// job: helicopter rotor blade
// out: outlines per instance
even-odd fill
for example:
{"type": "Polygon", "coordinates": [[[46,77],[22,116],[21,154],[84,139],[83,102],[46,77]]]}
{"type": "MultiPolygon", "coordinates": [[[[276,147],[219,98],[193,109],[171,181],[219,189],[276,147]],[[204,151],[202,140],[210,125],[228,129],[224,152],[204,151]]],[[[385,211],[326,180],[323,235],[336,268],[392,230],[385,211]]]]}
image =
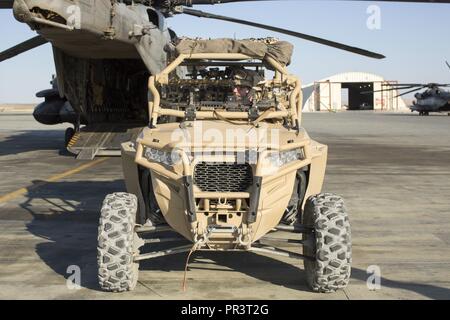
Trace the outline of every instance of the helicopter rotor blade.
{"type": "Polygon", "coordinates": [[[424,87],[433,88],[446,87],[450,85],[448,84],[444,84],[434,83],[430,83],[425,85],[424,86],[424,87]]]}
{"type": "Polygon", "coordinates": [[[420,87],[422,88],[417,88],[403,93],[396,96],[394,98],[400,97],[405,95],[419,91],[427,87],[420,87]]]}
{"type": "Polygon", "coordinates": [[[403,89],[407,87],[427,87],[431,88],[436,87],[446,87],[450,85],[448,84],[430,83],[426,83],[428,84],[389,84],[390,87],[395,87],[399,89],[403,89]]]}
{"type": "Polygon", "coordinates": [[[411,83],[391,83],[387,86],[394,87],[418,87],[425,86],[428,84],[411,83]]]}
{"type": "Polygon", "coordinates": [[[378,53],[373,52],[363,49],[328,40],[321,38],[297,32],[285,29],[244,20],[242,20],[230,17],[213,14],[197,10],[187,8],[183,8],[182,13],[193,16],[201,18],[215,19],[217,20],[226,21],[234,23],[241,24],[264,29],[288,35],[310,41],[339,49],[361,55],[373,58],[380,59],[386,58],[385,56],[378,53]]]}
{"type": "MultiPolygon", "coordinates": [[[[450,3],[450,0],[378,0],[376,1],[383,2],[395,2],[412,3],[450,3]]],[[[374,2],[371,0],[337,0],[340,1],[356,1],[360,2],[365,1],[367,2],[370,1],[374,2]]]]}
{"type": "Polygon", "coordinates": [[[417,88],[417,86],[407,86],[409,87],[405,87],[397,88],[399,87],[383,89],[379,90],[365,91],[361,92],[361,94],[369,94],[381,92],[395,91],[400,90],[415,88],[417,88]]]}
{"type": "Polygon", "coordinates": [[[204,5],[232,3],[245,2],[265,1],[276,1],[274,0],[175,0],[175,2],[179,5],[189,6],[194,5],[204,5]]]}
{"type": "Polygon", "coordinates": [[[14,0],[0,0],[0,9],[12,9],[13,7],[14,0]]]}
{"type": "MultiPolygon", "coordinates": [[[[207,5],[216,4],[233,3],[245,2],[268,1],[281,1],[279,0],[174,0],[175,4],[180,5],[190,6],[195,5],[207,5]]],[[[378,0],[381,2],[400,2],[433,3],[450,3],[450,0],[378,0]]],[[[358,2],[369,1],[373,2],[373,0],[336,0],[339,1],[356,1],[358,2]]]]}
{"type": "Polygon", "coordinates": [[[4,61],[18,55],[38,47],[47,43],[48,41],[44,38],[40,36],[35,36],[37,37],[32,38],[21,43],[2,52],[0,52],[0,62],[4,61]]]}
{"type": "MultiPolygon", "coordinates": [[[[413,93],[415,89],[420,90],[428,87],[430,87],[431,84],[390,84],[389,83],[388,88],[384,89],[368,91],[361,92],[361,94],[368,94],[380,92],[395,91],[410,89],[414,88],[413,93]]],[[[443,87],[450,86],[450,85],[444,84],[443,85],[439,84],[433,84],[432,83],[433,87],[443,87]]],[[[407,92],[403,94],[407,94],[410,92],[407,92]]]]}
{"type": "Polygon", "coordinates": [[[448,61],[445,61],[445,62],[449,69],[450,69],[450,65],[448,61]]]}

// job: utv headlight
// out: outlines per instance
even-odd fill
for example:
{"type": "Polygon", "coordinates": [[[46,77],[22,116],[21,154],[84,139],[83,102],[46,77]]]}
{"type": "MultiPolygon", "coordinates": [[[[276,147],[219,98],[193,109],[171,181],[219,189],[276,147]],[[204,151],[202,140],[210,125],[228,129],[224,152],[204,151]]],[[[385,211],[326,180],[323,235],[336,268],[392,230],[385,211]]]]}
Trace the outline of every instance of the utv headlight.
{"type": "Polygon", "coordinates": [[[270,161],[272,165],[277,167],[281,167],[289,163],[300,160],[304,160],[305,157],[303,149],[295,149],[291,150],[279,152],[276,152],[272,153],[268,156],[268,160],[270,161]]]}
{"type": "Polygon", "coordinates": [[[148,147],[144,147],[144,157],[148,160],[153,161],[167,165],[171,166],[172,165],[177,164],[181,159],[179,154],[175,152],[167,152],[160,150],[148,147]]]}

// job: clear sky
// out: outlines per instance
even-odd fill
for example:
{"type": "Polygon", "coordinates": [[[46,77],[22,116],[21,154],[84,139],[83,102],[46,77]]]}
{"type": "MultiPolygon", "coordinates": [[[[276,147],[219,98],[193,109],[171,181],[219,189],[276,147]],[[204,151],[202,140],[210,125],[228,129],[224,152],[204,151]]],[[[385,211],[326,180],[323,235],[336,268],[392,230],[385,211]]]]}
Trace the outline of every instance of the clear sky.
{"type": "MultiPolygon", "coordinates": [[[[256,2],[210,6],[201,6],[202,10],[243,19],[252,20],[322,37],[382,53],[388,57],[384,60],[375,60],[355,55],[290,37],[253,28],[229,23],[186,16],[178,16],[169,19],[168,23],[179,35],[209,37],[233,37],[240,38],[273,36],[290,41],[295,45],[294,60],[290,71],[300,76],[305,84],[340,72],[353,71],[372,72],[383,76],[388,80],[397,80],[403,82],[437,82],[450,83],[450,72],[444,63],[445,58],[450,60],[450,5],[442,4],[413,4],[365,2],[303,1],[290,1],[256,2]],[[366,11],[369,5],[378,5],[381,9],[381,30],[371,30],[365,25],[369,16],[366,11]]],[[[10,60],[0,63],[0,103],[27,103],[39,101],[34,95],[36,91],[48,88],[54,69],[51,48],[48,44],[10,60]]],[[[11,10],[0,10],[0,52],[35,35],[26,25],[18,23],[13,17],[11,10]]]]}

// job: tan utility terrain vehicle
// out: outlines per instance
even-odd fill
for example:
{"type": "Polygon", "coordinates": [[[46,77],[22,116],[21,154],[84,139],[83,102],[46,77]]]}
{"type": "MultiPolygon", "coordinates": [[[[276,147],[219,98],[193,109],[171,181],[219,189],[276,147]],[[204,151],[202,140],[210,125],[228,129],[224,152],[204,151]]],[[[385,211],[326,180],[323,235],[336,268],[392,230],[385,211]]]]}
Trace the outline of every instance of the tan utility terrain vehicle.
{"type": "Polygon", "coordinates": [[[176,58],[160,73],[149,78],[150,101],[149,106],[150,125],[143,129],[136,141],[122,144],[122,155],[125,178],[128,193],[115,193],[106,197],[101,212],[98,241],[99,286],[108,291],[125,291],[134,289],[138,278],[139,261],[183,252],[204,251],[246,251],[273,254],[303,259],[308,284],[314,291],[329,292],[346,287],[350,276],[351,252],[350,226],[343,199],[333,194],[321,193],[327,158],[327,147],[312,140],[301,126],[302,100],[301,81],[288,73],[286,67],[290,63],[292,45],[271,39],[257,40],[197,40],[183,39],[175,48],[176,58]],[[289,242],[304,248],[301,254],[275,248],[289,242]],[[144,247],[162,243],[180,243],[169,248],[144,252],[144,247]],[[276,236],[277,231],[290,232],[299,239],[276,236]],[[270,74],[272,79],[266,80],[265,73],[270,74]]]}

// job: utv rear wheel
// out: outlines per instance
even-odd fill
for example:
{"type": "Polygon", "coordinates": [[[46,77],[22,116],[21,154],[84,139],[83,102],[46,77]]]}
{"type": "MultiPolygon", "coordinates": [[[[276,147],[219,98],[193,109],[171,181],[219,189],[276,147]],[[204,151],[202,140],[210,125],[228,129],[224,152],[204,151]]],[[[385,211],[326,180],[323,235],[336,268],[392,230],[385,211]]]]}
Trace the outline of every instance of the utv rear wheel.
{"type": "Polygon", "coordinates": [[[335,291],[339,289],[344,289],[348,284],[350,278],[352,253],[351,248],[351,234],[350,225],[343,199],[339,196],[329,193],[324,193],[309,198],[306,203],[303,218],[303,224],[313,228],[313,232],[309,234],[305,234],[304,254],[314,258],[314,260],[304,260],[307,283],[313,291],[326,293],[335,291]]]}
{"type": "Polygon", "coordinates": [[[103,290],[113,292],[120,292],[132,290],[135,288],[138,278],[139,264],[134,261],[134,256],[139,254],[138,241],[138,237],[135,231],[135,222],[137,209],[138,205],[136,196],[128,193],[115,193],[106,196],[102,206],[98,234],[98,245],[97,249],[99,285],[103,290]]]}

